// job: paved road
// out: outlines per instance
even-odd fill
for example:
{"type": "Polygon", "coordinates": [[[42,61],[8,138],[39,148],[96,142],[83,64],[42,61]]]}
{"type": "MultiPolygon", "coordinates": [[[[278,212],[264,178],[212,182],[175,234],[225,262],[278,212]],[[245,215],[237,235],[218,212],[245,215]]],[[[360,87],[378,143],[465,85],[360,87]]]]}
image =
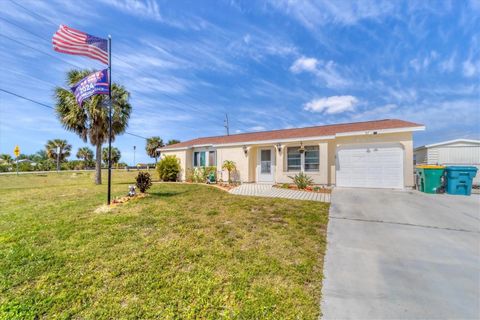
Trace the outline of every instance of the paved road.
{"type": "Polygon", "coordinates": [[[474,194],[470,197],[443,195],[430,195],[412,191],[375,190],[370,189],[336,189],[332,194],[328,235],[328,243],[324,271],[325,276],[322,293],[323,319],[478,319],[480,315],[480,196],[474,194]]]}

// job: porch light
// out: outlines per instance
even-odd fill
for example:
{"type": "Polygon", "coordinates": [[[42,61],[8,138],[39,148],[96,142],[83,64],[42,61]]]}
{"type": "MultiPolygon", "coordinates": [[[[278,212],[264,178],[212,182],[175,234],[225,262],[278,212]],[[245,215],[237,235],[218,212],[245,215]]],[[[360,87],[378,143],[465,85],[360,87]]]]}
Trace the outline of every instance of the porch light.
{"type": "Polygon", "coordinates": [[[248,149],[246,145],[244,145],[243,148],[244,154],[247,155],[248,151],[248,149]]]}
{"type": "Polygon", "coordinates": [[[299,151],[300,153],[304,153],[305,151],[305,149],[302,142],[301,141],[299,151]]]}
{"type": "Polygon", "coordinates": [[[277,143],[276,146],[279,153],[281,153],[282,147],[283,146],[279,143],[277,143]]]}

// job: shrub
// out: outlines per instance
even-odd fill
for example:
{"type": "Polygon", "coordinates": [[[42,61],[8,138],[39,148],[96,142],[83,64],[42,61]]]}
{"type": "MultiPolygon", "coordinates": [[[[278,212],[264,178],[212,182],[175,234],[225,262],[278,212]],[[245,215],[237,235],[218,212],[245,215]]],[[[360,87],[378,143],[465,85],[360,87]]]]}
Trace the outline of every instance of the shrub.
{"type": "Polygon", "coordinates": [[[288,177],[291,178],[298,189],[305,189],[305,188],[313,183],[313,179],[307,175],[303,172],[299,172],[301,173],[295,175],[294,177],[290,176],[288,177]]]}
{"type": "Polygon", "coordinates": [[[38,163],[37,165],[37,169],[40,171],[49,171],[54,170],[56,169],[56,165],[55,162],[49,159],[38,163]]]}
{"type": "MultiPolygon", "coordinates": [[[[34,166],[30,165],[32,164],[28,162],[20,162],[22,163],[18,163],[18,171],[23,172],[30,171],[34,171],[34,166]]],[[[16,170],[16,168],[14,165],[14,169],[16,170]]]]}
{"type": "Polygon", "coordinates": [[[159,178],[163,181],[176,181],[181,170],[179,160],[173,155],[166,155],[162,160],[158,162],[157,169],[159,176],[159,178]]]}
{"type": "Polygon", "coordinates": [[[186,170],[185,179],[185,181],[190,182],[195,182],[193,181],[194,179],[194,169],[190,168],[186,170]]]}
{"type": "Polygon", "coordinates": [[[143,193],[144,193],[151,187],[152,183],[150,174],[147,172],[139,172],[136,178],[136,185],[139,190],[143,193]]]}
{"type": "Polygon", "coordinates": [[[214,176],[215,182],[216,180],[216,166],[210,166],[208,167],[196,167],[192,169],[188,169],[186,173],[186,181],[190,182],[199,183],[205,183],[210,175],[213,174],[214,176]]]}
{"type": "Polygon", "coordinates": [[[283,183],[281,186],[281,188],[288,189],[289,188],[289,184],[287,183],[283,183]]]}

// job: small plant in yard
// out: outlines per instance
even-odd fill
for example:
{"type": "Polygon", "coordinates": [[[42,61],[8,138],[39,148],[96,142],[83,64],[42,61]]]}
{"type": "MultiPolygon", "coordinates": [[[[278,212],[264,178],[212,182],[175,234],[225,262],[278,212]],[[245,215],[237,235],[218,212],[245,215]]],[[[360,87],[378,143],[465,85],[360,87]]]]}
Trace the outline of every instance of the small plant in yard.
{"type": "Polygon", "coordinates": [[[166,155],[162,160],[158,162],[157,167],[157,171],[159,175],[159,178],[163,181],[176,181],[178,177],[178,175],[180,171],[180,166],[179,159],[175,157],[177,156],[171,155],[166,155]]]}
{"type": "Polygon", "coordinates": [[[236,170],[236,165],[234,161],[228,160],[226,160],[223,162],[222,169],[227,170],[228,174],[228,183],[231,183],[231,173],[236,170]]]}
{"type": "Polygon", "coordinates": [[[303,172],[299,172],[301,173],[295,175],[294,177],[290,176],[288,177],[291,178],[298,189],[303,189],[301,190],[308,188],[306,187],[310,185],[313,183],[313,179],[307,175],[303,172]]]}
{"type": "Polygon", "coordinates": [[[144,193],[150,188],[152,184],[152,180],[150,174],[147,172],[139,172],[136,178],[136,185],[141,192],[144,193]]]}
{"type": "Polygon", "coordinates": [[[289,188],[289,184],[287,183],[283,183],[281,186],[281,188],[288,189],[289,188]]]}

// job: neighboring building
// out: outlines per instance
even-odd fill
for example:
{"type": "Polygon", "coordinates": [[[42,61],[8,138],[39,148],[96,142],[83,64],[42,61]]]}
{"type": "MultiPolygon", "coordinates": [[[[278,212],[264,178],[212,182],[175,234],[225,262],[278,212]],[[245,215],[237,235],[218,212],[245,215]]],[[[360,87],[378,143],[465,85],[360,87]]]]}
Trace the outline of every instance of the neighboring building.
{"type": "MultiPolygon", "coordinates": [[[[450,165],[467,165],[475,166],[480,169],[480,140],[460,139],[446,141],[427,145],[426,145],[415,148],[414,153],[414,164],[427,164],[450,165]]],[[[479,171],[474,179],[474,184],[479,185],[480,183],[480,173],[479,171]]]]}
{"type": "Polygon", "coordinates": [[[236,163],[238,180],[242,182],[272,183],[289,183],[293,181],[288,177],[303,171],[313,179],[315,184],[349,187],[396,188],[412,187],[414,183],[413,174],[413,151],[412,132],[426,129],[423,125],[396,119],[382,120],[279,130],[200,138],[160,148],[162,156],[173,155],[179,158],[182,170],[181,180],[185,179],[186,170],[200,166],[217,166],[219,177],[225,181],[227,177],[226,172],[221,170],[222,163],[226,160],[232,160],[236,163]]]}

